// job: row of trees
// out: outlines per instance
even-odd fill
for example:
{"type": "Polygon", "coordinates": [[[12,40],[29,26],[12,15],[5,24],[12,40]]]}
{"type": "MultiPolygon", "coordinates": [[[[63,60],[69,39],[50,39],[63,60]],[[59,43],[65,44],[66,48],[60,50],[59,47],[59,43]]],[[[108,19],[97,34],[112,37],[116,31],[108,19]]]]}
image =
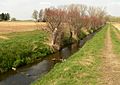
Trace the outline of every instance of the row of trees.
{"type": "Polygon", "coordinates": [[[69,39],[71,40],[73,38],[77,41],[79,40],[80,32],[81,34],[81,29],[83,28],[89,31],[95,31],[102,26],[105,25],[106,22],[108,18],[107,19],[107,14],[105,10],[106,9],[104,9],[97,7],[91,7],[93,6],[87,7],[86,5],[72,4],[72,5],[60,7],[61,8],[47,8],[43,10],[44,9],[40,10],[39,14],[37,11],[34,11],[33,14],[33,18],[37,20],[36,21],[39,19],[42,20],[44,19],[48,25],[50,33],[51,31],[52,37],[52,46],[56,46],[57,45],[60,49],[60,46],[62,42],[64,35],[64,34],[63,30],[66,29],[65,26],[69,26],[67,27],[69,30],[68,29],[69,33],[69,39]]]}
{"type": "Polygon", "coordinates": [[[0,16],[0,21],[6,21],[10,20],[10,14],[8,13],[1,13],[0,16]]]}

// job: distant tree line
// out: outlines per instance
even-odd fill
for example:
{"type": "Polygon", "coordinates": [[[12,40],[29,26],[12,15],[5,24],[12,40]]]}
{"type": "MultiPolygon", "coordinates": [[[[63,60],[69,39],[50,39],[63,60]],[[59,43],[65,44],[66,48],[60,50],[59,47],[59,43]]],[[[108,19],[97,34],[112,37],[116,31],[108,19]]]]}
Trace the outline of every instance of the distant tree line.
{"type": "Polygon", "coordinates": [[[8,13],[1,13],[0,16],[0,21],[6,21],[10,20],[10,14],[8,13]]]}

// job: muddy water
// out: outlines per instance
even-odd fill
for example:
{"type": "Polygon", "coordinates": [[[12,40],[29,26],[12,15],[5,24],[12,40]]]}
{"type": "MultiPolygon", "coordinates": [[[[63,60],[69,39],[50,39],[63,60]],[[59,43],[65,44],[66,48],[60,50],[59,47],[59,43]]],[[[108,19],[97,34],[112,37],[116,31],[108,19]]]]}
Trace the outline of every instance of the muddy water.
{"type": "Polygon", "coordinates": [[[32,82],[38,78],[42,77],[44,75],[50,71],[54,66],[56,63],[60,63],[64,60],[71,56],[71,55],[79,50],[85,43],[87,41],[92,38],[95,33],[93,34],[91,34],[87,36],[87,37],[82,40],[81,40],[79,44],[72,44],[72,45],[62,49],[62,50],[54,54],[48,55],[47,57],[40,61],[36,61],[34,64],[28,65],[22,67],[17,69],[17,71],[14,71],[12,70],[6,73],[2,74],[0,74],[0,85],[28,85],[32,82]]]}

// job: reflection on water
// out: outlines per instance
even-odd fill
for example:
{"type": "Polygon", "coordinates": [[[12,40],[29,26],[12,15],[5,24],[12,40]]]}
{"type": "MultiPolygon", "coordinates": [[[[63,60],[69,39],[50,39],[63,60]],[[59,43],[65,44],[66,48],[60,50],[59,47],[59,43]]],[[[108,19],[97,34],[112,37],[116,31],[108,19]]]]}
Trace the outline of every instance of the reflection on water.
{"type": "Polygon", "coordinates": [[[10,76],[2,81],[0,81],[0,85],[28,85],[34,80],[41,76],[50,70],[52,63],[47,60],[43,60],[43,61],[29,68],[21,70],[20,72],[18,69],[17,73],[10,76]],[[39,77],[38,75],[39,73],[39,77]]]}

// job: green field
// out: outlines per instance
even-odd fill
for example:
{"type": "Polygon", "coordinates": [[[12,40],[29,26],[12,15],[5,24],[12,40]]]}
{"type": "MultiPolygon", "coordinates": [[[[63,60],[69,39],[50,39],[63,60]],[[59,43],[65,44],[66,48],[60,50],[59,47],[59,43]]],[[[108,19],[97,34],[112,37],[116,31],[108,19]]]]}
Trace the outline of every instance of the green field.
{"type": "Polygon", "coordinates": [[[105,36],[108,26],[105,26],[101,31],[94,36],[92,40],[88,41],[78,52],[74,54],[66,61],[62,63],[58,64],[55,65],[54,69],[53,69],[46,75],[34,82],[32,85],[49,85],[47,84],[52,85],[93,85],[97,84],[98,85],[99,81],[98,83],[98,77],[100,77],[99,67],[101,63],[101,57],[100,59],[102,51],[102,50],[104,47],[104,40],[105,36]]]}

